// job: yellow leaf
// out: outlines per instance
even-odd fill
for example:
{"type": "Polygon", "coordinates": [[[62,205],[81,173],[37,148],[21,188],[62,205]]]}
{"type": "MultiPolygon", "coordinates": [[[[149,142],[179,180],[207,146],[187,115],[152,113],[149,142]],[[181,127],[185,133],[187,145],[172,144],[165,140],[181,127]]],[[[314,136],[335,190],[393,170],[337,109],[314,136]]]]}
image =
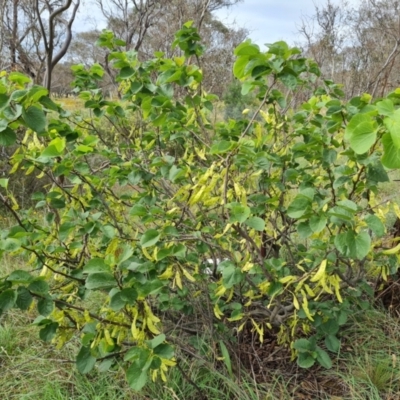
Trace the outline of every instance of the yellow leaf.
{"type": "Polygon", "coordinates": [[[173,275],[173,267],[171,266],[169,266],[162,274],[157,277],[162,280],[166,280],[170,279],[173,275]]]}
{"type": "Polygon", "coordinates": [[[104,336],[107,343],[111,346],[115,345],[114,344],[114,342],[111,337],[110,333],[108,329],[105,329],[104,332],[104,336]]]}
{"type": "Polygon", "coordinates": [[[35,167],[35,165],[33,165],[29,167],[25,173],[25,175],[29,175],[34,171],[35,167]]]}
{"type": "Polygon", "coordinates": [[[160,372],[161,378],[163,382],[167,382],[167,379],[164,371],[161,369],[160,372]]]}
{"type": "Polygon", "coordinates": [[[394,202],[392,203],[394,211],[398,219],[399,217],[400,219],[400,208],[398,204],[394,202]]]}
{"type": "Polygon", "coordinates": [[[242,319],[244,315],[245,314],[241,313],[233,317],[229,318],[228,317],[228,321],[232,322],[237,321],[242,319]]]}
{"type": "Polygon", "coordinates": [[[147,303],[148,302],[143,302],[144,306],[145,312],[149,319],[153,322],[160,322],[160,319],[156,316],[153,313],[150,307],[147,303]]]}
{"type": "Polygon", "coordinates": [[[252,263],[248,261],[243,267],[242,270],[244,272],[250,271],[254,266],[254,263],[252,263]]]}
{"type": "Polygon", "coordinates": [[[333,294],[333,292],[331,288],[327,285],[326,276],[327,275],[323,276],[320,280],[319,283],[325,291],[326,293],[333,294]]]}
{"type": "Polygon", "coordinates": [[[195,279],[185,268],[181,267],[182,272],[183,274],[189,281],[194,282],[195,282],[195,279]]]}
{"type": "Polygon", "coordinates": [[[146,258],[150,260],[151,261],[153,261],[154,260],[152,256],[148,253],[147,248],[143,247],[142,246],[142,251],[146,258]]]}
{"type": "Polygon", "coordinates": [[[162,358],[161,360],[164,365],[171,367],[176,365],[176,360],[174,359],[169,360],[169,359],[162,358]]]}
{"type": "Polygon", "coordinates": [[[199,158],[205,161],[206,160],[205,153],[205,149],[200,150],[196,149],[195,150],[195,151],[199,158]]]}
{"type": "Polygon", "coordinates": [[[239,332],[241,332],[243,329],[246,323],[247,322],[245,322],[241,324],[237,330],[239,332]]]}
{"type": "Polygon", "coordinates": [[[293,296],[293,302],[294,306],[298,311],[300,308],[300,306],[297,298],[294,294],[293,296]]]}
{"type": "Polygon", "coordinates": [[[297,277],[293,276],[289,275],[291,276],[286,276],[280,279],[279,282],[283,284],[284,284],[298,280],[297,279],[297,277]]]}
{"type": "Polygon", "coordinates": [[[221,319],[221,318],[224,314],[223,313],[220,309],[218,305],[219,304],[215,304],[213,311],[214,309],[214,313],[216,317],[216,318],[221,319]]]}
{"type": "Polygon", "coordinates": [[[228,232],[232,226],[232,224],[227,224],[222,233],[223,234],[218,234],[214,235],[214,238],[219,239],[217,238],[221,238],[224,234],[228,232]]]}
{"type": "Polygon", "coordinates": [[[152,371],[152,373],[151,378],[153,382],[155,382],[157,378],[158,372],[158,370],[156,369],[152,371]]]}
{"type": "Polygon", "coordinates": [[[179,57],[174,57],[174,60],[177,66],[180,67],[184,64],[185,60],[185,57],[183,56],[179,57]]]}
{"type": "Polygon", "coordinates": [[[234,292],[233,287],[230,291],[230,292],[226,300],[226,303],[230,302],[233,296],[234,292]]]}
{"type": "Polygon", "coordinates": [[[175,281],[178,288],[182,290],[182,286],[181,275],[179,271],[177,271],[175,275],[175,281]]]}
{"type": "Polygon", "coordinates": [[[312,316],[308,307],[308,301],[307,296],[304,290],[302,288],[302,292],[301,290],[303,296],[302,307],[306,315],[309,320],[314,321],[313,317],[312,316]]]}
{"type": "Polygon", "coordinates": [[[387,281],[387,274],[389,271],[387,270],[389,270],[387,266],[383,266],[381,270],[381,274],[384,281],[387,281]]]}
{"type": "Polygon", "coordinates": [[[327,260],[326,259],[322,261],[316,273],[310,280],[312,282],[316,282],[320,280],[324,277],[326,269],[327,264],[327,260]]]}
{"type": "Polygon", "coordinates": [[[148,328],[153,334],[158,335],[161,333],[155,325],[151,318],[148,317],[146,320],[147,326],[148,328]]]}
{"type": "Polygon", "coordinates": [[[304,287],[307,293],[310,297],[315,297],[315,293],[314,292],[307,283],[306,285],[305,283],[304,287]]]}
{"type": "Polygon", "coordinates": [[[337,299],[341,304],[343,301],[343,300],[340,293],[340,282],[341,280],[339,276],[335,275],[333,275],[330,279],[330,283],[333,285],[337,299]]]}
{"type": "Polygon", "coordinates": [[[252,323],[254,327],[259,335],[260,342],[263,343],[263,339],[264,331],[263,326],[260,327],[254,320],[254,319],[251,318],[252,323]]]}

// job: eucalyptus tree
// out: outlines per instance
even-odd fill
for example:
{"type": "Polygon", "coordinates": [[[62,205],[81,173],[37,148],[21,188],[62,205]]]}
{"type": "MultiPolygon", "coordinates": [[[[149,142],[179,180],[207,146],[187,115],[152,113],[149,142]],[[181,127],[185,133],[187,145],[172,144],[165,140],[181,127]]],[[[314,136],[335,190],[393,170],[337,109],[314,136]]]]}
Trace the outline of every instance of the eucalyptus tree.
{"type": "Polygon", "coordinates": [[[374,0],[351,2],[343,0],[339,3],[335,3],[331,0],[327,0],[323,5],[316,5],[314,15],[304,20],[299,30],[306,42],[304,46],[306,53],[315,58],[321,68],[324,77],[343,83],[348,97],[368,92],[375,96],[381,96],[398,86],[397,70],[400,66],[400,21],[399,10],[400,2],[396,0],[374,0]]]}
{"type": "Polygon", "coordinates": [[[26,73],[37,82],[42,83],[49,90],[51,86],[51,74],[55,66],[65,55],[71,43],[72,37],[72,28],[81,0],[3,0],[0,9],[0,48],[3,59],[1,63],[2,69],[11,70],[16,70],[26,73]]]}

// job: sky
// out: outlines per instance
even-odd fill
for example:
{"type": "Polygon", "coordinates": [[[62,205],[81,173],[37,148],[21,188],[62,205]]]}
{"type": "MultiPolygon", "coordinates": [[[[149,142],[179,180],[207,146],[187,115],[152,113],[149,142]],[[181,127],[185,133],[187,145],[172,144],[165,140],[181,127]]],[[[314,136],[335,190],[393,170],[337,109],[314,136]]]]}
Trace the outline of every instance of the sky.
{"type": "MultiPolygon", "coordinates": [[[[226,24],[231,24],[235,26],[244,27],[249,30],[251,39],[261,46],[266,43],[272,43],[279,40],[284,40],[293,45],[301,39],[298,33],[298,29],[303,17],[314,15],[314,2],[319,3],[326,2],[322,0],[244,0],[238,4],[227,9],[220,10],[214,13],[220,20],[226,24]]],[[[75,29],[79,31],[88,29],[88,25],[93,25],[94,20],[97,24],[97,28],[101,29],[104,28],[100,11],[98,11],[90,4],[91,0],[85,0],[85,6],[81,8],[76,21],[75,29]],[[92,17],[92,21],[86,19],[88,16],[92,17]]]]}
{"type": "Polygon", "coordinates": [[[261,46],[266,43],[272,43],[279,40],[284,40],[292,44],[300,41],[300,37],[298,33],[298,29],[301,24],[302,18],[309,17],[314,14],[314,2],[317,0],[245,0],[227,10],[219,10],[216,14],[222,22],[229,24],[233,23],[237,26],[246,27],[250,32],[250,38],[255,42],[261,46]]]}

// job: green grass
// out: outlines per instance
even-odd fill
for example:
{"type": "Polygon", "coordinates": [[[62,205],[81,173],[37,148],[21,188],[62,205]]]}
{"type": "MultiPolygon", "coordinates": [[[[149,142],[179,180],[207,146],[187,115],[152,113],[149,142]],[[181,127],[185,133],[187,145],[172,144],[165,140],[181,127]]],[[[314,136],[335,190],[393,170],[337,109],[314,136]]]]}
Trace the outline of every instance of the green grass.
{"type": "MultiPolygon", "coordinates": [[[[185,359],[181,361],[181,370],[174,368],[169,371],[167,383],[159,381],[150,383],[145,389],[143,393],[137,394],[127,386],[123,370],[101,373],[96,370],[87,375],[82,375],[77,372],[74,362],[74,357],[79,348],[79,339],[74,339],[67,343],[65,347],[59,350],[52,345],[39,340],[37,327],[30,325],[35,317],[35,312],[10,311],[0,319],[0,399],[37,400],[201,400],[203,395],[209,400],[252,400],[299,399],[299,389],[311,384],[308,390],[310,399],[333,400],[361,400],[400,399],[400,320],[392,316],[385,310],[377,309],[353,315],[341,333],[342,347],[332,369],[328,371],[319,369],[308,372],[288,366],[287,370],[275,371],[268,371],[266,382],[256,383],[249,373],[242,374],[240,381],[230,377],[221,362],[217,367],[210,362],[193,359],[185,359]],[[335,393],[335,397],[324,393],[335,393]],[[319,384],[312,387],[314,380],[319,384]]],[[[1,263],[1,276],[8,274],[15,268],[24,268],[23,260],[17,261],[3,256],[1,263]]],[[[87,301],[99,304],[99,299],[94,296],[87,301]]]]}
{"type": "MultiPolygon", "coordinates": [[[[248,375],[244,375],[240,382],[232,378],[222,369],[211,368],[209,364],[198,360],[185,360],[182,365],[185,375],[176,367],[169,372],[167,383],[160,382],[150,383],[142,394],[138,394],[129,389],[124,379],[123,371],[100,373],[96,371],[87,375],[79,374],[71,360],[78,347],[78,342],[71,341],[61,350],[55,349],[52,345],[43,343],[38,339],[36,328],[28,325],[31,316],[15,311],[8,313],[0,329],[0,399],[59,400],[98,400],[102,399],[117,400],[200,400],[202,395],[206,395],[208,400],[255,400],[296,399],[298,392],[296,388],[305,387],[301,377],[304,371],[300,370],[300,376],[290,376],[282,371],[270,371],[269,380],[263,384],[256,384],[248,375]],[[190,381],[195,382],[196,389],[190,381]]],[[[380,309],[354,316],[347,326],[342,337],[342,350],[331,371],[325,371],[321,369],[312,372],[313,378],[319,382],[334,378],[334,383],[341,392],[340,396],[334,397],[321,394],[324,390],[330,392],[329,384],[323,384],[311,395],[313,399],[372,399],[400,399],[400,321],[380,309]]]]}
{"type": "Polygon", "coordinates": [[[267,398],[267,390],[254,384],[250,379],[244,379],[240,384],[232,380],[223,373],[216,370],[210,370],[200,362],[190,362],[181,365],[185,375],[177,368],[171,370],[168,376],[168,383],[158,382],[150,383],[142,394],[134,393],[127,385],[125,381],[123,371],[100,373],[96,371],[87,375],[82,375],[78,373],[72,360],[74,355],[78,348],[78,342],[71,341],[61,350],[55,349],[52,345],[41,342],[37,337],[37,329],[33,326],[29,326],[29,316],[23,315],[18,312],[10,312],[3,321],[0,331],[0,365],[2,373],[0,375],[0,398],[6,400],[10,399],[27,400],[123,400],[127,399],[136,400],[151,400],[155,399],[166,400],[192,400],[201,399],[200,394],[207,394],[208,400],[222,400],[227,399],[254,400],[267,398]],[[196,389],[187,378],[196,383],[196,389]]]}

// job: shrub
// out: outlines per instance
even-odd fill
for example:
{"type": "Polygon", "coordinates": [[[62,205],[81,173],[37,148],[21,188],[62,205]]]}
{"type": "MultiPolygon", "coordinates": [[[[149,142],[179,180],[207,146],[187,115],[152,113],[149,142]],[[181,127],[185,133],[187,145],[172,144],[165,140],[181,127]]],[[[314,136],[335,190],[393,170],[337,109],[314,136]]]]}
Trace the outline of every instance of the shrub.
{"type": "MultiPolygon", "coordinates": [[[[328,368],[332,365],[330,355],[340,349],[339,331],[350,312],[365,305],[365,295],[371,295],[368,279],[379,274],[385,277],[396,272],[399,246],[387,248],[381,243],[385,235],[385,214],[391,204],[377,199],[379,184],[389,179],[385,168],[400,167],[399,114],[399,90],[375,102],[366,94],[343,103],[339,86],[327,81],[297,111],[286,107],[290,98],[313,82],[320,73],[314,62],[301,57],[298,50],[278,41],[263,52],[249,41],[237,46],[234,74],[242,83],[242,94],[253,92],[259,103],[255,114],[213,125],[207,119],[216,97],[201,90],[202,71],[191,61],[202,54],[199,35],[189,22],[177,34],[173,46],[181,48],[182,56],[168,59],[158,52],[153,60],[141,63],[134,52],[123,53],[114,49],[114,38],[106,31],[99,42],[110,48],[113,67],[119,70],[118,76],[124,96],[121,101],[106,101],[94,84],[103,73],[99,65],[89,70],[76,67],[76,82],[88,113],[75,119],[49,98],[44,88],[26,85],[29,79],[18,73],[3,74],[0,85],[0,144],[15,144],[17,127],[26,127],[26,133],[12,159],[12,173],[22,168],[53,179],[44,191],[34,193],[35,208],[20,210],[6,178],[0,178],[0,200],[15,218],[15,226],[0,233],[0,252],[26,257],[27,270],[15,270],[1,281],[0,307],[3,313],[15,306],[26,310],[36,305],[40,339],[61,345],[77,333],[83,343],[76,360],[78,369],[85,374],[99,361],[101,370],[123,365],[130,385],[140,391],[149,377],[166,379],[166,371],[177,363],[181,354],[203,354],[215,348],[230,372],[236,371],[230,356],[239,333],[251,329],[262,343],[267,330],[277,330],[280,342],[289,344],[301,367],[311,367],[316,361],[328,368]],[[220,345],[204,347],[197,336],[203,332],[213,333],[209,338],[220,345]],[[98,131],[103,120],[112,126],[108,133],[98,131]],[[140,121],[127,131],[130,121],[140,121]]],[[[400,216],[397,205],[392,208],[400,216]]]]}

